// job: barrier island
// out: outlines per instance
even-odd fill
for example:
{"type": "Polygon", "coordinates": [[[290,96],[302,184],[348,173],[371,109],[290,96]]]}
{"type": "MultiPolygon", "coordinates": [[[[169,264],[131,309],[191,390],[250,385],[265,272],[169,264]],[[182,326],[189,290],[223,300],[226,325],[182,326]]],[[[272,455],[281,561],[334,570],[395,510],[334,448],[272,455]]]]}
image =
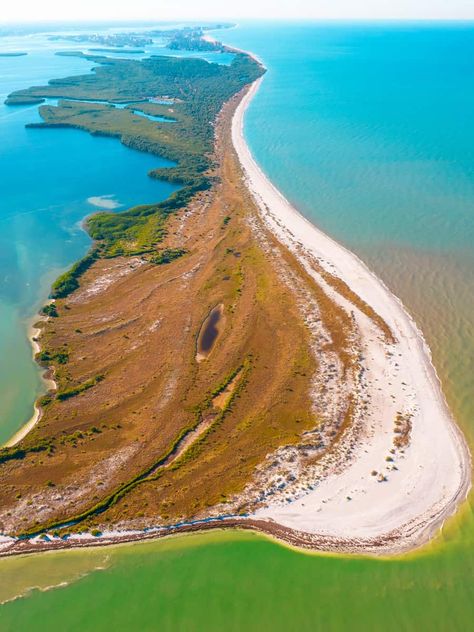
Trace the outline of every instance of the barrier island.
{"type": "Polygon", "coordinates": [[[38,362],[44,367],[51,388],[38,400],[35,419],[0,451],[0,551],[3,555],[65,547],[99,545],[156,537],[189,530],[230,527],[258,529],[302,547],[343,552],[396,553],[427,542],[465,497],[470,486],[470,457],[466,444],[448,409],[424,339],[403,306],[361,261],[305,220],[272,185],[253,160],[242,134],[243,115],[266,70],[260,62],[246,52],[225,48],[234,55],[229,66],[193,58],[152,57],[141,61],[93,56],[94,72],[15,92],[7,99],[10,105],[41,102],[39,127],[73,127],[88,133],[115,137],[126,146],[168,158],[175,166],[154,170],[148,175],[181,185],[165,202],[144,204],[119,213],[100,212],[85,220],[92,242],[91,251],[55,282],[35,335],[38,362]]]}

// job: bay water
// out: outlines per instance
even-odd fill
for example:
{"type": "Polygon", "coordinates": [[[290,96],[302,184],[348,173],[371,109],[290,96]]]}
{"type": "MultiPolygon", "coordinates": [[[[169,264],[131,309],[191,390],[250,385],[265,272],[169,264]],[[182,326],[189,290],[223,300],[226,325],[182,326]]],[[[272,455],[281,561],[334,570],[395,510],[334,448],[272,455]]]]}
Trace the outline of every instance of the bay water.
{"type": "Polygon", "coordinates": [[[33,85],[44,85],[50,79],[91,72],[92,64],[79,58],[57,56],[46,37],[38,35],[33,37],[0,38],[0,52],[20,47],[29,55],[14,57],[0,57],[0,444],[7,439],[31,417],[33,402],[42,388],[39,370],[32,361],[32,350],[27,338],[27,327],[48,295],[50,285],[62,271],[85,254],[91,242],[82,227],[83,218],[97,210],[125,209],[136,204],[159,201],[166,198],[176,186],[147,178],[147,172],[154,168],[172,164],[164,159],[128,149],[115,139],[94,137],[78,130],[28,129],[25,124],[41,121],[37,106],[6,106],[3,101],[11,91],[33,85]]]}

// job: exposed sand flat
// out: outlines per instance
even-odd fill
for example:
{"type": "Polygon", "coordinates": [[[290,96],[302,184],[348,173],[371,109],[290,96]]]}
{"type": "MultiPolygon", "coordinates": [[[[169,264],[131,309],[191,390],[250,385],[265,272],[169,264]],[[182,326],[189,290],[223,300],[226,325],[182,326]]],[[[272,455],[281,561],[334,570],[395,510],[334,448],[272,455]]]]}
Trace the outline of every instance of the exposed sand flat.
{"type": "Polygon", "coordinates": [[[356,416],[359,427],[350,458],[327,468],[323,477],[303,493],[276,496],[252,517],[258,520],[269,520],[296,531],[315,535],[311,540],[317,549],[319,538],[326,548],[386,553],[407,550],[427,541],[466,497],[470,487],[471,464],[468,447],[449,410],[431,359],[430,351],[420,331],[401,303],[358,257],[319,230],[295,210],[266,177],[254,160],[243,137],[243,121],[245,110],[260,84],[260,80],[253,84],[236,109],[232,127],[233,143],[242,166],[247,183],[269,228],[296,255],[307,270],[334,300],[353,314],[361,335],[365,386],[365,399],[356,416]],[[386,321],[398,341],[388,345],[377,327],[355,306],[329,286],[312,266],[315,260],[325,269],[341,279],[386,321]],[[399,412],[411,421],[409,445],[394,449],[394,425],[399,412]]]}

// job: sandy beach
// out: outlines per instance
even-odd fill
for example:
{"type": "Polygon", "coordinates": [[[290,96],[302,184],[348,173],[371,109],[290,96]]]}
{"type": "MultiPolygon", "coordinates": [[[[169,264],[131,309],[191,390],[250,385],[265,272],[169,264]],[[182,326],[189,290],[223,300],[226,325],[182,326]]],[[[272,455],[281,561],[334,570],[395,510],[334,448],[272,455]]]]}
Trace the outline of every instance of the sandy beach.
{"type": "Polygon", "coordinates": [[[356,543],[358,550],[390,553],[408,550],[427,542],[465,498],[470,488],[471,460],[467,445],[449,410],[425,340],[403,305],[359,258],[319,230],[299,213],[269,181],[253,158],[243,136],[244,112],[261,83],[260,79],[247,92],[235,112],[232,129],[233,143],[244,172],[247,185],[256,201],[266,225],[295,255],[331,298],[353,314],[359,328],[364,355],[367,397],[359,418],[360,430],[352,456],[323,477],[312,490],[295,498],[281,497],[256,512],[254,518],[268,520],[284,527],[312,535],[317,549],[318,537],[332,540],[335,549],[351,550],[356,543]],[[380,333],[363,313],[328,285],[312,264],[316,260],[322,268],[341,279],[385,320],[396,338],[395,344],[389,345],[381,339],[380,333]],[[405,449],[393,450],[394,421],[400,412],[411,419],[410,443],[405,449]]]}

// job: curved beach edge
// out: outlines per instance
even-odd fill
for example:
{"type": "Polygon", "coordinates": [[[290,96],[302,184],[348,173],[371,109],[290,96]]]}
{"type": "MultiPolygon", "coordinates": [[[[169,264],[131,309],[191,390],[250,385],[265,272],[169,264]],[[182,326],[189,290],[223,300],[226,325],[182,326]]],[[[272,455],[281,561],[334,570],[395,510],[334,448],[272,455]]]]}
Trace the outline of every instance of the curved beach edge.
{"type": "MultiPolygon", "coordinates": [[[[251,85],[236,108],[232,123],[232,140],[249,189],[267,226],[307,269],[308,256],[315,259],[344,282],[385,320],[400,342],[399,346],[415,383],[416,406],[420,409],[413,422],[420,427],[414,429],[411,445],[407,451],[412,459],[419,462],[417,467],[427,472],[418,486],[412,482],[409,493],[390,482],[385,491],[391,500],[381,508],[379,519],[371,506],[370,491],[365,490],[364,506],[370,507],[370,524],[366,525],[360,511],[353,521],[346,505],[332,514],[333,523],[319,520],[316,512],[300,501],[296,512],[293,506],[269,505],[266,509],[257,511],[253,517],[258,520],[264,519],[272,523],[271,534],[298,546],[332,551],[389,554],[401,553],[420,547],[434,537],[466,498],[471,487],[471,455],[463,434],[451,414],[432,360],[430,349],[418,327],[402,303],[387,287],[357,256],[325,234],[300,214],[269,180],[254,159],[244,138],[243,127],[245,111],[262,82],[263,77],[251,85]],[[426,504],[427,487],[434,481],[437,485],[436,495],[426,504]]],[[[336,474],[328,483],[326,493],[338,491],[338,478],[336,474]]],[[[305,496],[306,501],[318,495],[318,489],[305,496]]],[[[354,466],[354,476],[361,474],[354,466]]],[[[369,446],[361,444],[360,451],[369,446]]],[[[374,495],[373,502],[380,500],[374,495]]]]}

